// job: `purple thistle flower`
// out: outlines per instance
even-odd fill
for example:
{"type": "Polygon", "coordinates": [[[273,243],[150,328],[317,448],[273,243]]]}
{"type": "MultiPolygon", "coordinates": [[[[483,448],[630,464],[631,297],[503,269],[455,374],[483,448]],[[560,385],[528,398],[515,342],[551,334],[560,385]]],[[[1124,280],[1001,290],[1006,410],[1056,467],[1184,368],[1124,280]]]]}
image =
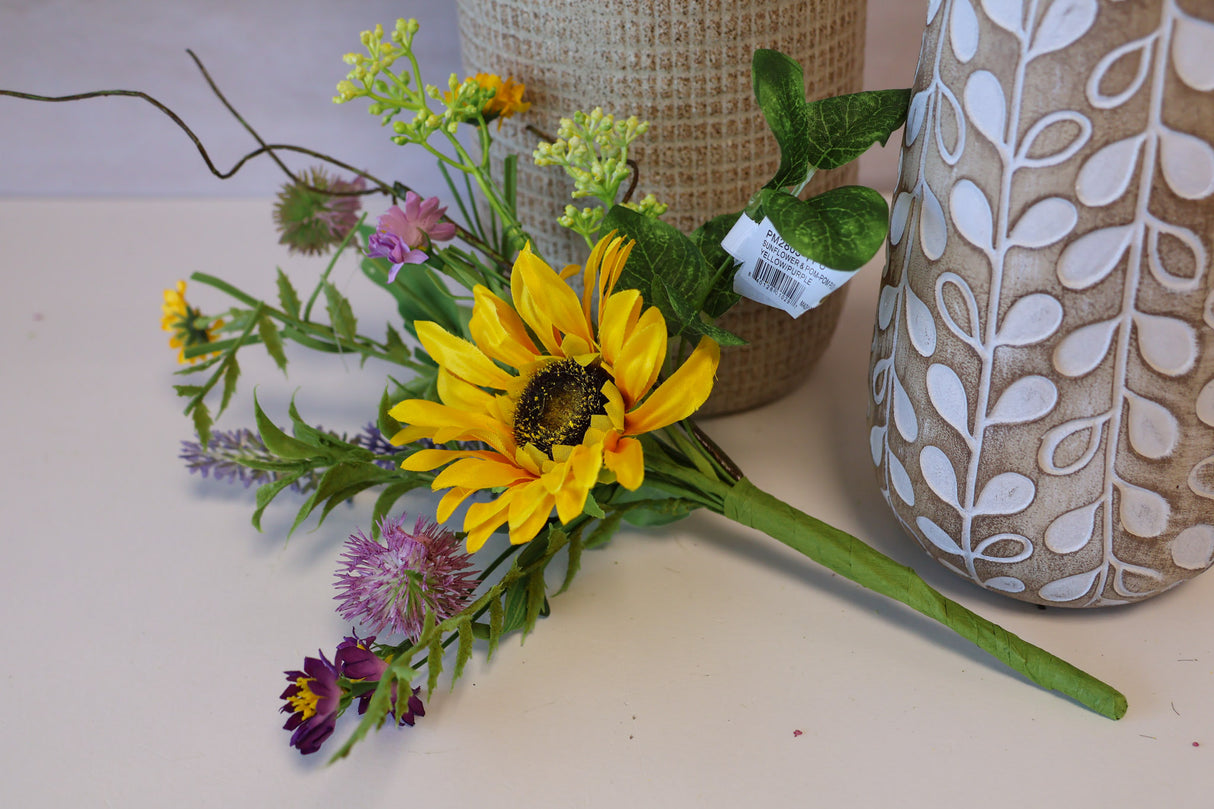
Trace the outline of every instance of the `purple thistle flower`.
{"type": "Polygon", "coordinates": [[[305,755],[316,752],[334,731],[342,691],[337,681],[338,673],[334,665],[325,658],[322,651],[319,658],[305,657],[303,671],[286,671],[286,678],[291,684],[279,697],[285,701],[279,712],[291,712],[283,728],[294,731],[289,742],[305,755]]]}
{"type": "Polygon", "coordinates": [[[448,209],[439,206],[438,197],[432,197],[424,200],[413,191],[406,192],[405,207],[392,206],[379,218],[377,230],[369,239],[366,255],[370,258],[387,258],[393,263],[388,276],[389,283],[393,282],[403,264],[421,264],[428,258],[426,251],[434,241],[446,241],[454,237],[456,230],[454,223],[441,221],[448,209]]]}
{"type": "Polygon", "coordinates": [[[350,536],[346,544],[337,578],[339,613],[347,620],[364,622],[373,632],[388,630],[412,638],[419,637],[425,613],[432,611],[439,622],[460,612],[478,585],[470,561],[456,535],[420,517],[412,532],[404,528],[404,514],[395,519],[385,518],[379,524],[384,545],[368,538],[360,531],[350,536]]]}
{"type": "MultiPolygon", "coordinates": [[[[388,667],[388,661],[375,654],[370,648],[376,637],[359,638],[356,632],[352,637],[348,637],[338,646],[334,661],[339,671],[340,675],[354,681],[378,682],[388,667]]],[[[417,718],[425,715],[424,707],[419,695],[421,687],[413,688],[398,721],[399,724],[413,726],[417,718]]],[[[364,714],[372,696],[371,691],[359,696],[358,714],[364,714]]],[[[397,690],[394,684],[392,693],[393,709],[391,713],[395,716],[399,706],[395,705],[397,698],[397,690]]]]}
{"type": "Polygon", "coordinates": [[[361,176],[349,181],[329,177],[323,168],[317,167],[294,178],[281,189],[274,210],[274,218],[281,235],[280,243],[288,245],[290,252],[318,255],[339,244],[356,225],[361,204],[356,193],[365,190],[366,180],[361,176]]]}

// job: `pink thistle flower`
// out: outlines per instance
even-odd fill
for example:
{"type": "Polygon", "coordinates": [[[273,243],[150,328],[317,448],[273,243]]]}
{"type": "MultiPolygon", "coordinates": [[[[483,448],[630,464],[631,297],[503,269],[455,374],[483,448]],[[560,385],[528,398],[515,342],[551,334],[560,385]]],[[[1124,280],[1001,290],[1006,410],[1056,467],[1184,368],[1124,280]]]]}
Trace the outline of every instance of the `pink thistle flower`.
{"type": "Polygon", "coordinates": [[[412,532],[404,528],[404,514],[394,519],[386,518],[379,523],[383,545],[359,532],[351,535],[345,546],[337,576],[339,612],[346,620],[360,621],[376,633],[388,630],[412,638],[419,637],[425,613],[432,611],[439,622],[456,614],[466,605],[477,585],[470,559],[455,534],[423,518],[418,519],[412,532]]]}

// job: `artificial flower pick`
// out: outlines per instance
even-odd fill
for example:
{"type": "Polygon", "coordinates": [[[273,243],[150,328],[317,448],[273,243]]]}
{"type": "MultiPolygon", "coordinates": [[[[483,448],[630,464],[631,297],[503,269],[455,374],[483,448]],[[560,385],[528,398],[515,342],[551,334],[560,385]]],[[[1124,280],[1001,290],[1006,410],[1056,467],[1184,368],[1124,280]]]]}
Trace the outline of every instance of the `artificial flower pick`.
{"type": "MultiPolygon", "coordinates": [[[[492,124],[526,112],[525,87],[510,76],[451,77],[446,91],[424,84],[413,48],[417,21],[399,20],[387,38],[381,26],[361,34],[365,52],[346,56],[351,72],[338,86],[338,103],[365,99],[394,142],[432,153],[447,179],[449,196],[427,196],[324,157],[353,178],[290,172],[277,152],[315,152],[297,147],[262,147],[291,175],[275,212],[282,239],[295,252],[333,251],[333,259],[304,296],[282,269],[275,274],[276,299],[263,299],[205,272],[190,279],[231,299],[222,319],[185,303],[185,281],[166,291],[163,324],[184,364],[179,392],[199,437],[182,454],[192,472],[258,485],[253,523],[287,491],[301,498],[293,528],[373,491],[369,533],[350,534],[336,568],[337,612],[356,627],[328,656],[306,657],[281,696],[291,745],[306,755],[322,749],[345,711],[355,705],[362,718],[333,756],[339,758],[386,720],[413,725],[445,672],[454,685],[479,644],[490,657],[505,635],[530,632],[577,576],[583,551],[605,545],[624,523],[642,527],[670,523],[701,507],[758,530],[857,583],[924,613],[1035,682],[1112,719],[1125,714],[1126,698],[1115,689],[938,593],[906,566],[759,489],[691,419],[712,390],[722,349],[743,342],[714,322],[737,300],[732,281],[737,266],[720,241],[742,219],[769,220],[795,253],[851,271],[869,261],[887,237],[889,211],[880,193],[853,185],[803,201],[797,196],[814,170],[840,165],[890,136],[905,121],[909,90],[880,91],[807,103],[799,65],[781,53],[758,51],[752,65],[757,99],[784,157],[777,175],[741,210],[710,221],[688,237],[660,220],[667,207],[651,194],[633,202],[638,167],[627,151],[648,125],[635,119],[578,111],[536,149],[535,160],[570,173],[577,197],[598,200],[588,208],[553,205],[560,223],[585,237],[587,260],[556,270],[538,252],[514,206],[516,155],[492,168],[492,124]],[[285,370],[287,341],[314,352],[386,362],[383,398],[366,406],[373,423],[353,436],[309,424],[292,401],[286,430],[254,400],[255,431],[213,429],[238,388],[239,354],[259,344],[285,370]],[[371,334],[331,275],[335,265],[355,252],[364,280],[392,298],[397,316],[371,334]],[[440,492],[434,521],[399,513],[400,498],[418,489],[440,492]],[[354,217],[366,193],[388,197],[375,228],[354,217]],[[545,574],[558,558],[565,570],[555,591],[545,574]]],[[[108,91],[56,99],[4,91],[25,98],[50,101],[113,94],[108,91]]]]}

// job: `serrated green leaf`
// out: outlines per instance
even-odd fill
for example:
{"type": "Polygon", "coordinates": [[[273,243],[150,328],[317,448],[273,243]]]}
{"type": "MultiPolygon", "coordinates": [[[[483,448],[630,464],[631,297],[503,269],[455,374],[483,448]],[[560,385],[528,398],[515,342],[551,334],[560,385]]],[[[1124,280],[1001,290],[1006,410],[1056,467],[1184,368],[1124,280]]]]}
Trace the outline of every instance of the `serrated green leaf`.
{"type": "Polygon", "coordinates": [[[408,347],[404,343],[399,333],[389,324],[387,327],[387,331],[385,343],[386,350],[385,352],[390,360],[402,365],[408,365],[410,358],[410,352],[408,347]]]}
{"type": "Polygon", "coordinates": [[[226,410],[236,389],[238,379],[240,374],[240,369],[234,352],[229,358],[223,373],[223,387],[220,406],[218,412],[221,414],[226,410]]]}
{"type": "Polygon", "coordinates": [[[427,653],[427,668],[428,672],[427,685],[427,698],[432,695],[435,690],[443,668],[443,656],[444,652],[440,633],[434,632],[429,643],[427,653]]]}
{"type": "Polygon", "coordinates": [[[375,526],[386,517],[397,500],[408,492],[426,485],[425,480],[415,479],[407,479],[388,485],[377,498],[372,511],[372,522],[375,526]]]}
{"type": "Polygon", "coordinates": [[[525,635],[530,633],[534,628],[537,621],[541,614],[546,608],[546,585],[542,569],[528,577],[526,591],[526,611],[523,631],[525,635]]]}
{"type": "Polygon", "coordinates": [[[547,551],[549,546],[549,533],[545,531],[529,542],[525,545],[516,562],[517,567],[521,568],[525,568],[539,561],[547,551]]]}
{"type": "Polygon", "coordinates": [[[457,654],[452,676],[452,686],[462,676],[465,665],[471,657],[473,646],[473,630],[470,620],[460,621],[458,628],[458,643],[457,654]]]}
{"type": "Polygon", "coordinates": [[[811,165],[821,169],[832,169],[846,164],[859,157],[876,143],[885,144],[892,133],[904,125],[911,96],[910,88],[878,91],[867,91],[821,99],[807,104],[808,161],[811,165]]]}
{"type": "Polygon", "coordinates": [[[213,421],[209,410],[205,402],[200,399],[193,404],[191,411],[195,431],[198,436],[201,445],[204,449],[209,443],[213,421]]]}
{"type": "Polygon", "coordinates": [[[359,492],[382,481],[385,471],[373,464],[340,462],[330,467],[322,474],[316,489],[305,503],[301,506],[289,533],[293,533],[319,505],[325,504],[320,515],[320,522],[338,504],[345,501],[359,492]]]}
{"type": "Polygon", "coordinates": [[[738,262],[721,247],[721,243],[741,215],[741,211],[714,217],[691,233],[690,238],[704,257],[705,265],[713,274],[711,287],[702,309],[711,318],[718,318],[740,300],[740,295],[733,291],[733,278],[736,272],[738,262]]]}
{"type": "Polygon", "coordinates": [[[329,760],[331,763],[348,756],[354,745],[363,739],[371,730],[382,726],[393,707],[391,698],[394,693],[407,700],[412,688],[412,683],[419,673],[410,666],[410,656],[401,656],[390,662],[368,702],[367,709],[353,733],[329,760]]]}
{"type": "Polygon", "coordinates": [[[593,492],[588,492],[583,509],[583,513],[589,516],[597,519],[601,519],[605,517],[605,513],[595,498],[593,492]]]}
{"type": "Polygon", "coordinates": [[[809,155],[810,147],[803,70],[795,60],[776,50],[757,49],[752,56],[752,83],[756,101],[780,148],[781,158],[776,174],[764,187],[779,188],[801,185],[808,175],[810,166],[809,155]]]}
{"type": "Polygon", "coordinates": [[[527,592],[527,582],[525,578],[521,578],[514,581],[507,587],[504,599],[504,611],[502,625],[502,633],[512,632],[523,627],[526,620],[527,592]]]}
{"type": "Polygon", "coordinates": [[[264,511],[271,501],[282,491],[296,482],[302,473],[298,473],[291,475],[285,475],[269,483],[261,485],[256,491],[256,508],[252,516],[252,524],[256,530],[261,531],[260,519],[264,511]]]}
{"type": "Polygon", "coordinates": [[[255,392],[254,396],[255,416],[255,422],[262,441],[270,452],[279,457],[290,460],[301,460],[310,459],[324,453],[317,448],[285,434],[261,409],[255,392]]]}
{"type": "Polygon", "coordinates": [[[560,587],[554,595],[559,595],[563,593],[569,588],[580,569],[582,551],[584,546],[581,536],[581,531],[576,531],[570,536],[567,551],[567,562],[565,575],[560,587]]]}
{"type": "Polygon", "coordinates": [[[270,355],[274,360],[278,368],[285,372],[287,361],[280,332],[270,317],[263,314],[258,320],[258,328],[259,336],[270,355]]]}
{"type": "Polygon", "coordinates": [[[281,268],[277,268],[277,285],[279,302],[285,312],[298,321],[301,314],[301,302],[296,291],[281,268]]]}
{"type": "Polygon", "coordinates": [[[193,397],[204,393],[206,389],[204,386],[196,385],[172,385],[178,396],[185,397],[193,397]]]}
{"type": "Polygon", "coordinates": [[[500,598],[493,598],[489,603],[489,613],[490,617],[488,642],[487,659],[492,659],[504,630],[504,609],[500,598]]]}
{"type": "Polygon", "coordinates": [[[832,269],[843,271],[855,271],[870,260],[885,243],[889,222],[888,205],[880,193],[865,186],[843,186],[803,201],[787,193],[765,189],[760,194],[760,206],[781,237],[799,253],[832,269]]]}
{"type": "Polygon", "coordinates": [[[330,321],[335,333],[346,340],[353,342],[357,335],[357,320],[354,314],[350,303],[331,282],[324,281],[323,288],[326,299],[326,309],[329,315],[330,321]]]}

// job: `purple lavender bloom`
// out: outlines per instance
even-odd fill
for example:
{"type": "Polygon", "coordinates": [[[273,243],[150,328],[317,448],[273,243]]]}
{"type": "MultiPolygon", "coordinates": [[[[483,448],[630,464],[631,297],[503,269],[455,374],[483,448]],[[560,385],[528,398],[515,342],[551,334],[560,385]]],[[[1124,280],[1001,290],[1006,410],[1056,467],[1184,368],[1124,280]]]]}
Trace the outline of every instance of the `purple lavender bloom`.
{"type": "Polygon", "coordinates": [[[334,731],[342,691],[337,683],[338,673],[336,667],[324,657],[323,652],[319,652],[320,658],[305,657],[303,671],[286,671],[286,678],[292,684],[279,696],[286,701],[279,712],[291,712],[290,716],[284,725],[284,729],[294,731],[289,742],[305,755],[316,752],[334,731]]]}
{"type": "MultiPolygon", "coordinates": [[[[389,663],[371,651],[370,646],[376,637],[359,638],[356,633],[351,637],[346,637],[338,647],[335,657],[335,663],[341,675],[351,680],[373,682],[380,680],[389,663]]],[[[425,715],[424,707],[419,695],[420,687],[413,689],[399,718],[399,724],[413,726],[417,718],[425,715]]],[[[358,714],[364,714],[373,694],[369,692],[360,696],[358,714]]],[[[397,691],[394,685],[392,696],[394,705],[393,716],[400,706],[395,706],[397,691]]]]}
{"type": "Polygon", "coordinates": [[[361,621],[377,633],[386,629],[409,638],[419,637],[425,613],[432,611],[439,622],[459,612],[467,602],[477,585],[470,561],[456,535],[423,518],[418,519],[412,532],[404,528],[404,514],[394,519],[386,518],[379,523],[383,545],[359,532],[350,536],[345,547],[337,577],[339,612],[346,620],[361,621]]]}
{"type": "Polygon", "coordinates": [[[404,264],[418,264],[424,262],[428,257],[424,251],[435,241],[445,241],[454,237],[456,230],[454,223],[441,221],[448,209],[439,206],[438,197],[432,197],[424,200],[413,191],[406,192],[405,207],[391,206],[379,219],[376,232],[370,237],[366,255],[371,258],[386,258],[393,262],[388,279],[390,284],[404,264]]]}

